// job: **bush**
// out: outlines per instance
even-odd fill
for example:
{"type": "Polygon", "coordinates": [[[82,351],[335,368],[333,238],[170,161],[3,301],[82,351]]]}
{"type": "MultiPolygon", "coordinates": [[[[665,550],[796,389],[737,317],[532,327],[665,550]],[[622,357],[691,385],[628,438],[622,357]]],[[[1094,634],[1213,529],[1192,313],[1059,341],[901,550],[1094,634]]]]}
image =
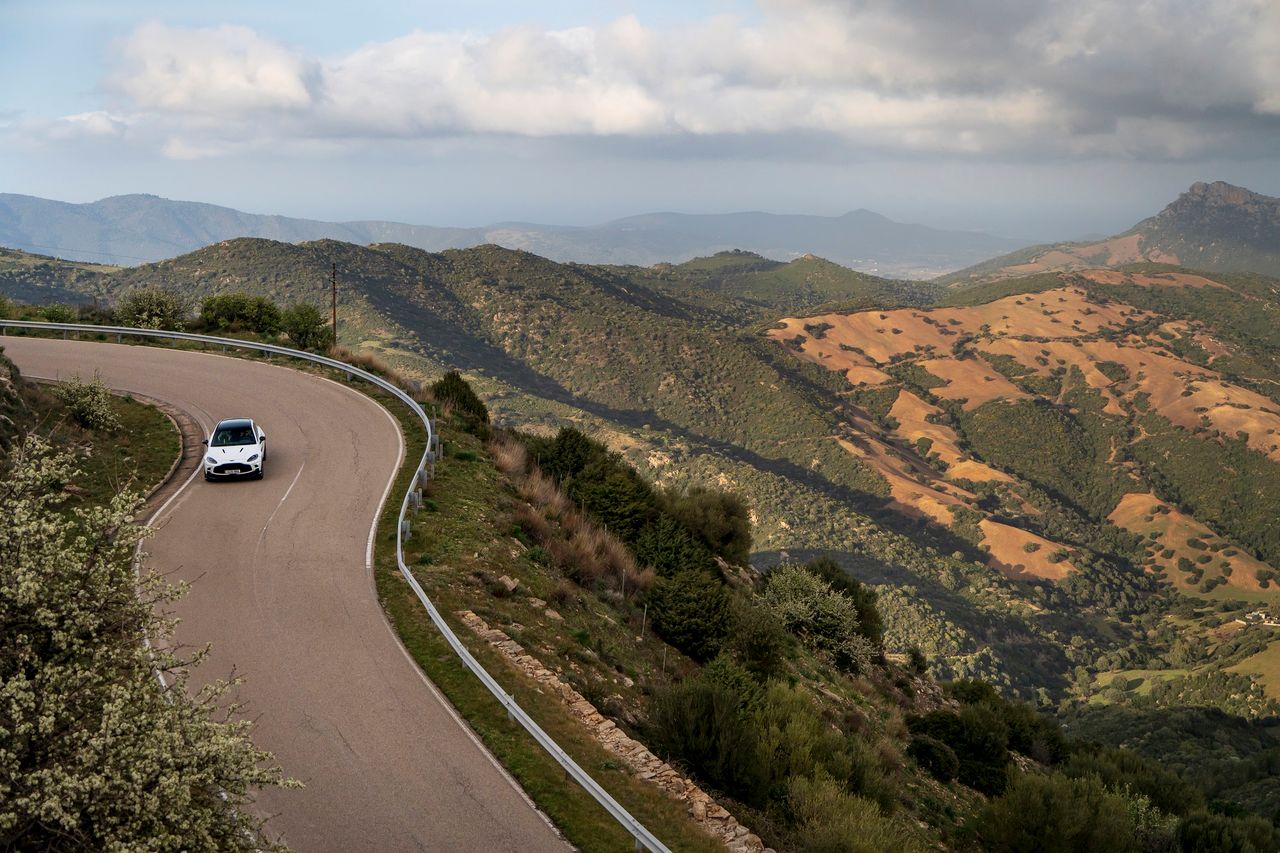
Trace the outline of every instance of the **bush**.
{"type": "Polygon", "coordinates": [[[693,678],[655,692],[651,702],[648,727],[648,740],[657,753],[682,764],[707,785],[750,801],[757,801],[762,793],[760,768],[754,736],[748,718],[742,712],[744,697],[728,687],[698,678],[693,678]]]}
{"type": "Polygon", "coordinates": [[[83,382],[77,373],[70,379],[52,386],[52,394],[67,406],[74,419],[82,426],[92,430],[113,431],[121,427],[112,407],[110,392],[102,382],[99,375],[95,374],[90,382],[83,382]]]}
{"type": "Polygon", "coordinates": [[[717,571],[712,554],[694,536],[688,529],[670,516],[663,515],[643,525],[635,539],[634,550],[637,561],[642,565],[653,567],[660,576],[671,577],[683,570],[701,570],[712,574],[717,571]]]}
{"type": "Polygon", "coordinates": [[[488,409],[470,385],[461,376],[457,371],[449,371],[430,387],[431,398],[449,409],[462,420],[467,431],[482,436],[486,435],[490,419],[488,409]]]}
{"type": "Polygon", "coordinates": [[[1065,759],[1068,753],[1067,743],[1058,724],[1025,702],[1004,699],[991,684],[975,679],[963,679],[947,685],[947,693],[966,705],[978,705],[988,708],[999,718],[1006,728],[1008,748],[1046,764],[1055,764],[1065,759]]]}
{"type": "Polygon", "coordinates": [[[873,801],[844,792],[835,781],[828,778],[802,777],[791,778],[787,787],[787,800],[795,826],[788,848],[811,853],[880,853],[884,851],[916,851],[925,849],[905,828],[884,815],[873,801]]]}
{"type": "Polygon", "coordinates": [[[1072,778],[1097,777],[1111,790],[1126,789],[1147,797],[1157,808],[1174,815],[1182,815],[1204,808],[1204,796],[1179,776],[1159,763],[1132,751],[1091,745],[1082,745],[1077,747],[1062,767],[1062,772],[1072,778]]]}
{"type": "Polygon", "coordinates": [[[668,511],[707,547],[730,563],[743,566],[749,562],[752,540],[749,512],[741,498],[734,494],[696,486],[680,497],[668,497],[666,502],[668,511]]]}
{"type": "Polygon", "coordinates": [[[912,738],[907,749],[907,754],[936,779],[945,783],[955,778],[959,770],[959,760],[955,753],[947,744],[929,735],[920,735],[912,738]]]}
{"type": "Polygon", "coordinates": [[[79,480],[70,454],[54,454],[45,442],[30,436],[8,459],[0,482],[0,638],[0,682],[3,686],[3,768],[0,772],[0,844],[11,850],[156,850],[175,849],[249,851],[278,849],[260,834],[261,820],[248,813],[253,791],[282,782],[270,755],[254,748],[248,737],[250,723],[228,718],[228,687],[197,687],[186,657],[178,657],[163,610],[177,593],[155,573],[134,571],[134,550],[144,533],[131,522],[138,496],[124,493],[70,519],[60,509],[60,484],[79,480]],[[164,673],[169,689],[158,688],[156,671],[164,673]],[[158,641],[144,647],[141,637],[158,641]]]}
{"type": "Polygon", "coordinates": [[[1200,853],[1266,853],[1280,849],[1280,835],[1270,822],[1258,816],[1230,816],[1200,812],[1186,816],[1178,826],[1177,837],[1182,850],[1200,853]]]}
{"type": "Polygon", "coordinates": [[[121,325],[139,328],[179,331],[184,330],[187,313],[187,308],[181,297],[175,292],[160,288],[139,288],[129,292],[120,298],[115,309],[116,320],[121,325]]]}
{"type": "Polygon", "coordinates": [[[71,306],[60,304],[49,304],[40,308],[39,313],[47,322],[58,323],[72,323],[78,321],[78,316],[75,310],[71,306]]]}
{"type": "Polygon", "coordinates": [[[16,310],[13,302],[4,296],[0,296],[0,319],[8,319],[12,318],[16,310]]]}
{"type": "Polygon", "coordinates": [[[805,564],[806,568],[853,601],[858,613],[859,632],[877,646],[883,645],[883,622],[877,607],[877,595],[873,589],[863,584],[828,557],[818,557],[805,564]]]}
{"type": "Polygon", "coordinates": [[[729,596],[720,580],[701,571],[682,571],[670,578],[658,577],[648,594],[655,630],[667,641],[696,660],[706,662],[718,653],[729,628],[730,608],[729,596]]]}
{"type": "Polygon", "coordinates": [[[1008,782],[1006,770],[1011,758],[1007,747],[1008,730],[997,714],[985,705],[971,705],[965,707],[958,713],[942,710],[909,717],[907,723],[913,737],[929,736],[950,746],[959,762],[956,778],[962,783],[988,795],[995,795],[1003,792],[1008,782]]]}
{"type": "Polygon", "coordinates": [[[232,329],[246,329],[263,335],[272,336],[280,332],[282,317],[280,310],[271,300],[243,293],[232,293],[207,297],[202,301],[200,316],[209,331],[222,331],[232,329]]]}
{"type": "Polygon", "coordinates": [[[790,565],[773,569],[767,577],[767,584],[762,600],[788,631],[794,634],[807,646],[828,657],[840,668],[854,672],[863,672],[869,669],[875,650],[862,634],[856,605],[850,598],[834,590],[826,582],[803,567],[790,565]]]}
{"type": "Polygon", "coordinates": [[[746,601],[735,601],[731,614],[731,625],[726,644],[735,654],[740,663],[759,680],[764,681],[779,674],[782,670],[787,655],[788,635],[778,619],[769,610],[746,601]]]}
{"type": "Polygon", "coordinates": [[[1050,776],[1027,774],[1019,776],[1004,795],[990,801],[973,821],[972,829],[981,840],[983,849],[994,851],[1038,851],[1042,850],[1121,853],[1138,849],[1128,801],[1122,795],[1109,792],[1097,778],[1071,779],[1056,773],[1050,776]]]}
{"type": "Polygon", "coordinates": [[[332,331],[320,309],[310,303],[298,303],[288,308],[282,313],[280,323],[283,330],[298,349],[317,351],[325,349],[333,343],[332,331]]]}

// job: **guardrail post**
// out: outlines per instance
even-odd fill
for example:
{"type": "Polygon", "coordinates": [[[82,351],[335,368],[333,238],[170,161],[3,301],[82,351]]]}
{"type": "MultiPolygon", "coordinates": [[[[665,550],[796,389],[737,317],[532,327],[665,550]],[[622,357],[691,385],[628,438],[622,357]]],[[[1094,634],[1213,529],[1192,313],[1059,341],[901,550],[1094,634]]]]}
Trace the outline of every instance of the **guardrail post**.
{"type": "Polygon", "coordinates": [[[400,528],[401,538],[404,542],[410,540],[412,534],[410,522],[406,519],[400,519],[400,528]]]}

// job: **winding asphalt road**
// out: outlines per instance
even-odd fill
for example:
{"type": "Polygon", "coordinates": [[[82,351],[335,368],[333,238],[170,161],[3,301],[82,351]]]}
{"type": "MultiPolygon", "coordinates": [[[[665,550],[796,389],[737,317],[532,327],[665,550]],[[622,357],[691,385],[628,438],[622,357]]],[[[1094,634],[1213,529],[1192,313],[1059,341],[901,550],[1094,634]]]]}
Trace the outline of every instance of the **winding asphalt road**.
{"type": "Polygon", "coordinates": [[[268,463],[264,481],[207,483],[197,476],[151,522],[160,529],[148,546],[150,565],[191,584],[190,594],[176,605],[178,641],[191,647],[212,643],[212,656],[195,672],[199,680],[243,676],[238,695],[255,721],[254,741],[274,754],[289,775],[306,783],[303,790],[265,790],[258,798],[259,813],[272,816],[267,829],[299,851],[563,851],[569,847],[475,739],[403,650],[376,600],[368,553],[372,526],[403,452],[398,425],[372,400],[337,383],[286,368],[211,354],[101,343],[6,337],[0,343],[27,377],[53,379],[98,371],[107,386],[164,400],[195,418],[206,433],[221,417],[254,417],[268,434],[268,463]]]}

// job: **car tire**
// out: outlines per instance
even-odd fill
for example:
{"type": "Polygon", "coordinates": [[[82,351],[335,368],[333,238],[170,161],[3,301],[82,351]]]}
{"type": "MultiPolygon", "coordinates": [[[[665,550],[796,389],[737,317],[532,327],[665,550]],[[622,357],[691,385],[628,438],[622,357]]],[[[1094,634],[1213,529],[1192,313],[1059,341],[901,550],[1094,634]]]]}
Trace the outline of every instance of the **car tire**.
{"type": "Polygon", "coordinates": [[[206,482],[212,482],[214,478],[208,473],[207,472],[204,474],[204,478],[206,482]]]}

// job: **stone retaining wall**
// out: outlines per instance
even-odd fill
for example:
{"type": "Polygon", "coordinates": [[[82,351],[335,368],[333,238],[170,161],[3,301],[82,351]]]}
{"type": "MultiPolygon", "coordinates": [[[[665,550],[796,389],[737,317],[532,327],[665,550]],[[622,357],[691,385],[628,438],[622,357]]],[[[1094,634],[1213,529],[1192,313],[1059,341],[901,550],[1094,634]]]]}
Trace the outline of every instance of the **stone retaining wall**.
{"type": "Polygon", "coordinates": [[[640,778],[655,784],[670,796],[686,804],[691,819],[709,834],[721,840],[731,853],[767,853],[761,839],[744,826],[700,788],[652,753],[641,743],[629,737],[571,686],[563,682],[554,671],[548,669],[501,630],[490,628],[486,622],[471,611],[459,611],[458,615],[470,630],[489,643],[520,671],[561,699],[573,716],[589,728],[605,749],[619,758],[640,778]]]}

